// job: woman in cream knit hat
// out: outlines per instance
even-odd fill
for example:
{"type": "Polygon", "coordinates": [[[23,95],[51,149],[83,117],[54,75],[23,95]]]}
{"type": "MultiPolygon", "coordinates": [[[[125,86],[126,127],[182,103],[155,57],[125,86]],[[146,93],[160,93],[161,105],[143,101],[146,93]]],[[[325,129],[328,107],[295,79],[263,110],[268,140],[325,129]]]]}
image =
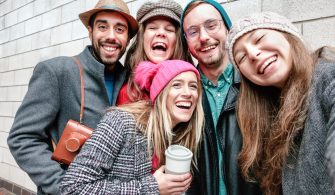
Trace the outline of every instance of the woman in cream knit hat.
{"type": "Polygon", "coordinates": [[[334,194],[334,186],[328,173],[326,163],[326,156],[331,159],[334,167],[335,159],[334,144],[332,140],[335,135],[335,71],[334,52],[329,48],[321,48],[312,54],[307,48],[301,35],[293,24],[282,16],[269,12],[264,12],[251,15],[236,22],[233,26],[228,36],[227,45],[230,61],[240,70],[242,76],[240,93],[237,108],[238,121],[242,132],[243,140],[243,147],[238,159],[244,176],[249,179],[254,179],[260,183],[262,189],[265,194],[334,194]]]}
{"type": "Polygon", "coordinates": [[[142,94],[133,79],[131,72],[138,63],[142,61],[150,61],[156,64],[164,60],[175,59],[184,60],[192,63],[191,57],[186,46],[182,44],[182,35],[180,29],[180,17],[182,12],[182,8],[178,3],[173,0],[160,0],[158,1],[147,1],[140,7],[137,13],[136,18],[139,24],[139,31],[126,56],[125,64],[130,70],[130,77],[127,84],[123,86],[118,96],[117,105],[120,105],[146,98],[146,96],[142,94]]]}

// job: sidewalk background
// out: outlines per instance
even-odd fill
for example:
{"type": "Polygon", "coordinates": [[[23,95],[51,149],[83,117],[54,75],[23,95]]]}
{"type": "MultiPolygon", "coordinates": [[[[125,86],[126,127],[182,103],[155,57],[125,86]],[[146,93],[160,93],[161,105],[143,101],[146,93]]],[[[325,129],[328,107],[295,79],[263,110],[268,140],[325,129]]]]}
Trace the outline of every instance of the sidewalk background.
{"type": "MultiPolygon", "coordinates": [[[[28,190],[36,191],[36,187],[27,175],[20,169],[11,155],[6,142],[10,128],[14,119],[15,114],[27,90],[27,86],[34,67],[40,61],[62,55],[70,56],[79,53],[90,42],[87,36],[87,31],[78,18],[78,14],[94,7],[98,0],[0,0],[0,189],[4,183],[11,182],[28,190]]],[[[292,20],[300,30],[313,49],[325,45],[330,45],[335,46],[335,0],[232,0],[228,1],[222,0],[218,0],[223,6],[231,17],[233,21],[243,16],[248,15],[254,12],[267,11],[273,11],[285,16],[292,20]]],[[[131,14],[135,16],[138,9],[146,0],[125,0],[131,10],[131,14]]],[[[175,0],[184,7],[190,0],[175,0]]],[[[17,191],[17,194],[24,194],[25,191],[17,191]]]]}

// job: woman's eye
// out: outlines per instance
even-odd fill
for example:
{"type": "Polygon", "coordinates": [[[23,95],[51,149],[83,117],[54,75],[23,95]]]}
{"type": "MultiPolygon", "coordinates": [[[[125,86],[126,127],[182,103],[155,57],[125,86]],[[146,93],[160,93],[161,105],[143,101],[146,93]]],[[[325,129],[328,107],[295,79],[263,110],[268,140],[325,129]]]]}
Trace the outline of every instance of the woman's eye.
{"type": "Polygon", "coordinates": [[[263,35],[259,36],[256,40],[256,43],[259,43],[262,39],[264,36],[265,35],[263,35]]]}
{"type": "Polygon", "coordinates": [[[170,32],[174,32],[172,33],[176,32],[175,28],[171,28],[173,27],[169,28],[166,28],[166,31],[170,32]]]}
{"type": "Polygon", "coordinates": [[[191,88],[196,90],[197,88],[198,90],[198,85],[197,84],[194,84],[190,85],[191,88]]]}
{"type": "Polygon", "coordinates": [[[146,29],[154,30],[158,28],[157,27],[153,25],[148,25],[146,29]]]}
{"type": "Polygon", "coordinates": [[[239,57],[237,62],[239,63],[237,64],[241,64],[244,60],[246,56],[247,55],[241,55],[243,56],[239,57]]]}
{"type": "Polygon", "coordinates": [[[179,83],[173,83],[173,85],[171,85],[175,88],[180,88],[181,84],[179,83]]]}

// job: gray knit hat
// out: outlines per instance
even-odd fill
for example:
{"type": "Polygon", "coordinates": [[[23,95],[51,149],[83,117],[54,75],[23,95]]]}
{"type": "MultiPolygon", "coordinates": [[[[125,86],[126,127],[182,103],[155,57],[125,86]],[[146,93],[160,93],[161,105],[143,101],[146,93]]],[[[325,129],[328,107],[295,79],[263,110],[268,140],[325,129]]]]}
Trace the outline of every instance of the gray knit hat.
{"type": "Polygon", "coordinates": [[[145,2],[138,10],[136,18],[139,23],[142,23],[151,18],[155,16],[164,16],[172,19],[178,23],[179,25],[180,23],[180,17],[182,12],[182,8],[179,4],[172,0],[158,0],[160,1],[152,2],[154,1],[145,2]]]}
{"type": "Polygon", "coordinates": [[[259,29],[271,29],[280,31],[288,33],[293,35],[303,40],[301,35],[296,27],[286,18],[275,13],[271,12],[264,12],[260,13],[256,13],[249,16],[241,19],[234,23],[230,31],[229,32],[226,44],[226,49],[228,52],[231,63],[236,64],[233,57],[233,48],[236,41],[245,34],[254,30],[259,29]]]}

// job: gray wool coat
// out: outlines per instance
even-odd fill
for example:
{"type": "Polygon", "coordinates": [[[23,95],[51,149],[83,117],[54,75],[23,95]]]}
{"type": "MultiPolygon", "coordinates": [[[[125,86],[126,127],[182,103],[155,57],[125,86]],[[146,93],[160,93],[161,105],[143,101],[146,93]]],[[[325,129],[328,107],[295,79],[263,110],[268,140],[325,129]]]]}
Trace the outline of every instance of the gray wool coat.
{"type": "MultiPolygon", "coordinates": [[[[68,120],[71,119],[79,121],[80,105],[80,81],[79,70],[72,57],[58,57],[38,63],[34,70],[32,77],[29,83],[28,90],[21,105],[18,110],[7,141],[11,152],[19,166],[27,173],[38,188],[38,194],[59,194],[60,183],[62,178],[65,173],[65,168],[55,161],[51,160],[52,150],[49,134],[57,143],[68,120]]],[[[104,79],[104,72],[105,66],[97,61],[92,55],[90,51],[91,46],[87,46],[78,56],[82,64],[84,72],[85,98],[85,102],[83,124],[94,129],[106,110],[110,105],[104,79]]],[[[126,71],[122,65],[118,62],[116,68],[112,106],[116,101],[118,92],[126,78],[126,71]]]]}
{"type": "MultiPolygon", "coordinates": [[[[309,99],[309,108],[303,131],[297,140],[300,144],[299,147],[294,155],[289,156],[287,163],[283,171],[283,195],[320,194],[324,195],[329,194],[334,194],[334,189],[331,178],[327,169],[326,152],[328,150],[332,150],[331,153],[335,154],[334,147],[328,142],[325,141],[334,137],[335,131],[335,63],[322,60],[316,66],[313,77],[309,99]]],[[[335,167],[332,168],[334,171],[335,167]]]]}

